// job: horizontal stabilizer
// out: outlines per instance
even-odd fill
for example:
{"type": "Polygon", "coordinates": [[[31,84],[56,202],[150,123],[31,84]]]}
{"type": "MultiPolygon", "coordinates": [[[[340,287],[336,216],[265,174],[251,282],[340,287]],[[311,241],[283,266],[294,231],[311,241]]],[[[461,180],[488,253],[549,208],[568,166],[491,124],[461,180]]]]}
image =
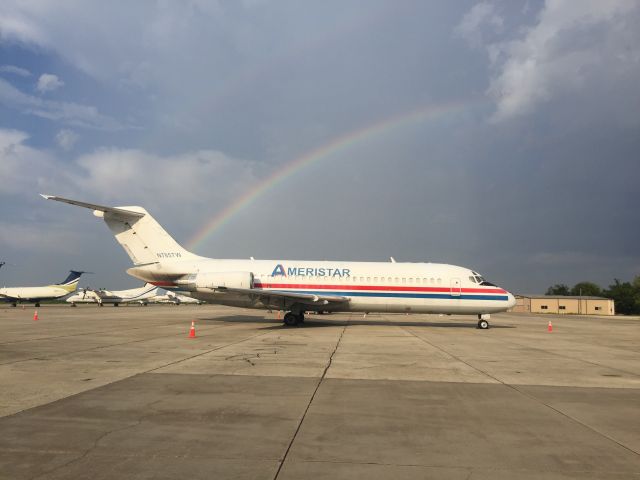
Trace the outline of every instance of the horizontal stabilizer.
{"type": "Polygon", "coordinates": [[[39,194],[44,198],[48,200],[52,200],[65,203],[90,209],[96,211],[107,212],[121,216],[142,217],[146,214],[115,207],[110,207],[96,204],[88,203],[57,196],[51,195],[39,194]]]}

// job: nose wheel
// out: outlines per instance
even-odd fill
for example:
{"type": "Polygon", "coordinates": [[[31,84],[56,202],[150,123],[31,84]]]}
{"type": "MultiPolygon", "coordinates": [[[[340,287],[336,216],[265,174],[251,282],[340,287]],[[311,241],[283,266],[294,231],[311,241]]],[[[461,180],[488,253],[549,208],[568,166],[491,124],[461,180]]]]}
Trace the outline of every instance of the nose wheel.
{"type": "Polygon", "coordinates": [[[485,330],[489,328],[489,326],[488,315],[484,315],[480,314],[482,315],[478,315],[478,319],[477,328],[485,330]]]}

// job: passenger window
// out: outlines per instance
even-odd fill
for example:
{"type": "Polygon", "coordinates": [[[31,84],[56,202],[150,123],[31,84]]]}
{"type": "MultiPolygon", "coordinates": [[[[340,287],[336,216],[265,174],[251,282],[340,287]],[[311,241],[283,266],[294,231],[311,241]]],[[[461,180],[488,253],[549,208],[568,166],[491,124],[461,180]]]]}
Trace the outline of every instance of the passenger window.
{"type": "Polygon", "coordinates": [[[405,284],[406,284],[406,278],[402,278],[402,283],[405,284]]]}
{"type": "Polygon", "coordinates": [[[378,277],[374,277],[374,283],[377,283],[378,281],[378,277]]]}
{"type": "Polygon", "coordinates": [[[409,278],[409,283],[412,284],[413,284],[413,278],[409,278]]]}
{"type": "Polygon", "coordinates": [[[397,277],[395,277],[395,282],[396,284],[400,283],[400,279],[397,277]]]}
{"type": "Polygon", "coordinates": [[[438,285],[442,284],[442,279],[440,278],[437,279],[437,284],[440,284],[438,285]]]}
{"type": "Polygon", "coordinates": [[[370,283],[371,279],[371,277],[367,277],[367,282],[370,283]]]}

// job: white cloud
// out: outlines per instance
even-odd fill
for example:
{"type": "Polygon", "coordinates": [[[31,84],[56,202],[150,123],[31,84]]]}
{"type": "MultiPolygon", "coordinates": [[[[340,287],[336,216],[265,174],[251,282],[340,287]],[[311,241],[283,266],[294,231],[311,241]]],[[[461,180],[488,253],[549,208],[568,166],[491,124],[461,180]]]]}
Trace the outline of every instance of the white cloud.
{"type": "Polygon", "coordinates": [[[479,44],[482,39],[482,32],[484,28],[488,27],[495,31],[501,31],[504,21],[502,17],[496,13],[494,4],[486,2],[482,2],[475,5],[466,13],[461,21],[454,30],[455,33],[469,42],[473,45],[479,44]]]}
{"type": "Polygon", "coordinates": [[[210,150],[188,152],[178,155],[164,156],[133,149],[102,148],[90,154],[83,155],[76,159],[70,179],[77,189],[86,192],[93,198],[97,197],[102,201],[112,202],[134,201],[149,205],[156,205],[178,211],[187,206],[193,208],[204,203],[219,204],[227,204],[230,197],[248,185],[255,183],[257,179],[253,163],[231,158],[221,152],[210,150]]]}
{"type": "MultiPolygon", "coordinates": [[[[636,78],[640,72],[640,29],[636,28],[640,20],[640,3],[633,0],[584,0],[579,4],[566,0],[548,0],[540,12],[535,25],[522,31],[521,37],[514,40],[488,45],[488,52],[496,72],[487,91],[495,99],[497,108],[493,120],[500,121],[531,112],[540,104],[567,94],[590,91],[591,95],[599,89],[625,82],[624,78],[636,78]]],[[[637,108],[633,103],[625,108],[637,108]]]]}
{"type": "Polygon", "coordinates": [[[58,132],[55,137],[55,140],[58,146],[67,151],[71,150],[76,143],[79,139],[79,135],[73,131],[68,129],[63,129],[58,132]]]}
{"type": "Polygon", "coordinates": [[[27,77],[31,75],[30,71],[26,69],[12,65],[4,65],[0,66],[0,72],[13,74],[24,77],[27,77]]]}
{"type": "Polygon", "coordinates": [[[0,246],[19,251],[27,251],[43,253],[44,252],[54,252],[67,253],[70,249],[77,248],[78,244],[78,234],[68,229],[66,225],[52,223],[46,225],[46,234],[43,234],[43,225],[39,224],[12,223],[0,221],[0,246]]]}
{"type": "Polygon", "coordinates": [[[38,193],[56,193],[103,202],[133,202],[167,210],[172,214],[184,215],[188,211],[196,212],[204,204],[212,205],[212,212],[227,204],[237,192],[246,190],[247,186],[256,184],[263,175],[256,171],[257,166],[253,162],[232,158],[219,151],[204,150],[164,156],[133,149],[103,148],[64,162],[51,152],[27,146],[29,135],[21,131],[0,129],[0,178],[5,179],[0,185],[0,196],[21,194],[30,199],[38,193]]]}
{"type": "MultiPolygon", "coordinates": [[[[33,20],[19,11],[15,11],[11,12],[6,10],[0,11],[0,39],[7,40],[17,40],[25,43],[42,45],[47,42],[46,36],[36,24],[33,20]]],[[[6,8],[7,4],[2,6],[6,8]]]]}
{"type": "Polygon", "coordinates": [[[0,194],[18,194],[28,192],[37,192],[38,187],[44,185],[47,179],[55,175],[55,159],[47,152],[30,147],[25,144],[28,137],[26,133],[15,130],[0,129],[0,179],[0,194]]]}
{"type": "Polygon", "coordinates": [[[55,90],[63,86],[65,84],[57,75],[45,73],[40,76],[38,80],[36,88],[40,93],[44,93],[55,90]]]}
{"type": "Polygon", "coordinates": [[[110,130],[115,130],[122,127],[115,120],[99,113],[96,107],[69,102],[63,102],[48,100],[23,93],[5,80],[0,79],[0,104],[16,109],[24,113],[80,127],[110,130]]]}

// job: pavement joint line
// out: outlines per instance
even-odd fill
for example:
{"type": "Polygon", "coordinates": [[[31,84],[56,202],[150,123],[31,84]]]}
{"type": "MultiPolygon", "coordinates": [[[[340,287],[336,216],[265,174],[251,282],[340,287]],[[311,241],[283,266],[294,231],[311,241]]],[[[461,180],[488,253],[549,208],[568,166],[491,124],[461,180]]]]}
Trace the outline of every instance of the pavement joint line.
{"type": "MultiPolygon", "coordinates": [[[[96,449],[101,440],[102,440],[113,433],[123,431],[140,425],[144,419],[153,415],[158,412],[147,413],[139,417],[135,422],[108,430],[100,434],[93,442],[93,444],[78,456],[61,465],[54,467],[54,468],[31,477],[30,480],[35,480],[42,477],[63,469],[74,463],[80,461],[89,455],[92,451],[96,449]]],[[[150,402],[143,407],[146,409],[153,409],[153,405],[162,401],[161,399],[150,402]]]]}
{"type": "Polygon", "coordinates": [[[222,345],[194,355],[168,363],[164,365],[147,370],[140,373],[137,375],[153,372],[157,370],[181,363],[182,362],[193,359],[224,348],[242,343],[246,341],[272,333],[271,331],[265,332],[250,336],[237,341],[222,345]]]}
{"type": "Polygon", "coordinates": [[[483,370],[474,366],[455,355],[419,336],[410,330],[406,330],[408,331],[417,338],[429,345],[440,350],[455,359],[465,364],[471,368],[495,380],[501,384],[515,391],[521,395],[546,407],[569,420],[574,422],[579,425],[614,443],[627,451],[640,457],[640,452],[638,452],[628,446],[600,431],[590,425],[579,420],[551,405],[545,402],[541,399],[520,389],[516,386],[505,382],[483,370]]]}
{"type": "Polygon", "coordinates": [[[594,366],[603,367],[615,371],[638,377],[640,374],[605,365],[595,362],[590,361],[585,359],[574,357],[542,348],[523,345],[519,343],[512,340],[505,340],[504,344],[505,343],[510,343],[519,347],[526,348],[543,352],[563,358],[578,361],[589,364],[594,366]]]}
{"type": "Polygon", "coordinates": [[[333,357],[337,351],[347,327],[347,325],[343,326],[343,327],[334,349],[329,357],[328,361],[322,374],[318,381],[300,420],[279,465],[273,480],[277,480],[279,475],[298,434],[309,410],[311,405],[328,370],[331,366],[333,357]]]}
{"type": "MultiPolygon", "coordinates": [[[[142,326],[136,327],[121,328],[115,327],[110,330],[99,330],[90,332],[76,333],[71,333],[67,335],[58,335],[51,337],[44,336],[42,337],[30,338],[23,340],[16,340],[9,342],[1,342],[0,345],[10,345],[16,343],[23,343],[34,342],[42,340],[55,340],[59,338],[74,337],[81,337],[87,335],[94,335],[103,333],[122,332],[127,332],[131,330],[140,330],[144,328],[154,328],[169,327],[177,325],[179,324],[175,321],[170,323],[161,323],[157,324],[153,323],[149,323],[142,326]]],[[[68,320],[76,320],[76,318],[71,318],[68,320]]],[[[195,320],[202,320],[200,317],[195,320]]]]}
{"type": "Polygon", "coordinates": [[[145,326],[125,328],[124,329],[116,328],[112,330],[107,330],[88,332],[54,336],[48,338],[47,336],[7,342],[0,343],[0,345],[6,345],[20,343],[26,343],[35,341],[48,340],[71,337],[100,334],[106,333],[121,332],[136,330],[153,327],[153,328],[162,327],[174,326],[177,324],[175,322],[173,323],[161,324],[157,325],[153,324],[146,324],[145,326]]]}
{"type": "Polygon", "coordinates": [[[78,396],[89,391],[104,387],[112,384],[118,382],[140,375],[153,372],[157,370],[189,360],[226,347],[238,344],[251,339],[272,333],[271,331],[267,332],[261,333],[233,342],[187,357],[144,371],[132,374],[96,387],[81,391],[75,393],[46,403],[46,404],[32,406],[14,412],[5,416],[0,416],[0,418],[9,418],[29,410],[53,403],[61,401],[78,396]]]}
{"type": "MultiPolygon", "coordinates": [[[[11,365],[23,362],[26,362],[36,360],[42,360],[55,358],[97,350],[143,342],[176,336],[182,336],[183,332],[164,335],[119,343],[117,343],[106,345],[102,345],[95,347],[57,354],[32,357],[11,362],[6,362],[0,363],[0,366],[11,365]]],[[[207,330],[215,330],[226,327],[229,327],[233,325],[218,325],[207,330]]],[[[208,335],[199,335],[198,338],[203,338],[214,334],[208,335]]]]}
{"type": "MultiPolygon", "coordinates": [[[[397,467],[416,467],[435,468],[455,470],[470,470],[470,475],[467,479],[475,472],[520,472],[535,472],[540,473],[540,470],[531,468],[521,468],[515,469],[510,466],[494,466],[490,467],[472,466],[464,466],[444,464],[430,464],[426,463],[422,464],[377,462],[338,460],[320,460],[307,459],[303,460],[295,460],[296,463],[321,463],[334,464],[357,465],[367,465],[397,467]]],[[[627,475],[631,472],[619,470],[605,470],[599,473],[622,475],[623,474],[627,475]]],[[[570,474],[594,474],[594,469],[582,469],[580,470],[571,470],[570,474]]],[[[551,472],[566,473],[565,471],[551,468],[545,468],[544,472],[551,472]]],[[[632,472],[632,475],[639,476],[640,473],[632,472]]]]}

